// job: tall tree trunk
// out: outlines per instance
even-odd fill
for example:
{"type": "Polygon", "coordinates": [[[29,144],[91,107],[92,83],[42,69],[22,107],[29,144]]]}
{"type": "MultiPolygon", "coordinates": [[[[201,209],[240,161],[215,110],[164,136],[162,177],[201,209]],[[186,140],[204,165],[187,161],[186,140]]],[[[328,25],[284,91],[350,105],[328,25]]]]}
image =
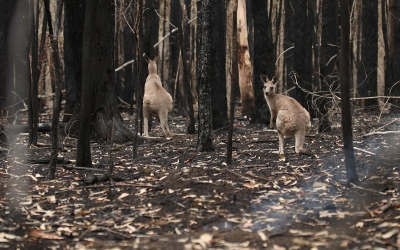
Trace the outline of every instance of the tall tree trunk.
{"type": "MultiPolygon", "coordinates": [[[[359,92],[362,97],[369,97],[377,95],[377,80],[378,46],[378,0],[369,0],[362,2],[362,41],[361,54],[363,66],[363,75],[361,79],[358,79],[359,88],[359,92]]],[[[377,105],[377,99],[369,99],[364,101],[364,108],[375,106],[377,105]]]]}
{"type": "Polygon", "coordinates": [[[274,67],[275,59],[273,42],[271,21],[266,13],[268,13],[268,5],[267,1],[253,0],[251,4],[254,26],[254,49],[253,72],[253,84],[255,99],[255,111],[252,116],[251,122],[252,124],[261,123],[265,124],[269,123],[270,116],[268,107],[265,100],[262,89],[264,87],[260,77],[261,74],[265,74],[269,76],[273,76],[275,72],[275,65],[274,67]]]}
{"type": "Polygon", "coordinates": [[[85,7],[86,1],[78,0],[67,0],[64,4],[64,57],[66,98],[63,122],[67,123],[66,128],[67,134],[76,136],[78,132],[79,126],[78,119],[79,121],[79,102],[81,99],[82,77],[82,52],[83,30],[83,24],[85,20],[85,7]]]}
{"type": "Polygon", "coordinates": [[[183,78],[184,82],[182,83],[184,87],[185,95],[187,99],[188,110],[189,118],[189,122],[187,128],[187,134],[195,134],[195,124],[193,104],[193,98],[190,85],[191,81],[190,76],[191,76],[190,71],[190,64],[191,66],[190,60],[188,54],[190,47],[188,40],[189,36],[188,35],[188,31],[186,21],[187,23],[187,6],[183,0],[180,0],[181,6],[181,15],[182,19],[178,35],[180,44],[182,61],[183,74],[183,78]]]}
{"type": "MultiPolygon", "coordinates": [[[[58,152],[58,138],[59,132],[58,128],[59,122],[59,117],[61,109],[61,97],[62,79],[62,75],[61,62],[59,56],[59,48],[58,46],[59,42],[59,38],[61,23],[61,19],[63,4],[64,0],[57,0],[57,8],[55,17],[54,30],[54,34],[50,34],[51,41],[52,57],[54,61],[54,65],[51,66],[54,68],[55,74],[55,89],[53,105],[52,128],[51,132],[52,148],[51,159],[50,164],[49,175],[49,179],[54,179],[57,164],[58,152]]],[[[48,20],[51,21],[50,17],[48,20]]]]}
{"type": "MultiPolygon", "coordinates": [[[[14,123],[19,122],[17,118],[19,118],[14,116],[19,109],[26,109],[25,103],[20,101],[27,97],[29,85],[30,84],[29,54],[28,56],[29,48],[30,27],[31,28],[29,16],[29,4],[25,1],[16,1],[15,9],[7,10],[13,13],[6,32],[7,36],[6,54],[7,62],[6,70],[7,87],[4,89],[8,91],[0,95],[8,96],[0,102],[5,101],[5,106],[13,106],[7,109],[8,115],[10,117],[9,122],[14,123]]],[[[3,8],[8,6],[7,5],[0,7],[3,8]]],[[[7,24],[9,20],[5,20],[7,24]]],[[[13,5],[8,5],[10,8],[13,5]]]]}
{"type": "Polygon", "coordinates": [[[212,32],[211,21],[212,15],[211,13],[214,6],[214,0],[203,0],[201,3],[201,8],[199,12],[198,26],[199,42],[198,41],[199,51],[197,61],[197,73],[198,95],[198,142],[197,149],[200,151],[210,151],[214,150],[212,142],[212,118],[211,95],[211,73],[212,61],[211,57],[212,43],[212,32]]]}
{"type": "MultiPolygon", "coordinates": [[[[398,70],[400,67],[400,18],[399,20],[400,14],[400,3],[398,0],[394,0],[392,7],[390,8],[391,10],[390,16],[393,16],[394,20],[393,21],[393,30],[394,28],[393,37],[393,74],[392,83],[387,86],[391,88],[391,95],[396,96],[400,96],[400,70],[398,70]]],[[[396,105],[398,108],[400,105],[400,99],[394,99],[396,100],[392,100],[392,103],[396,105]]]]}
{"type": "MultiPolygon", "coordinates": [[[[377,96],[385,96],[385,87],[386,83],[385,74],[385,67],[386,55],[385,49],[388,45],[385,45],[385,41],[383,27],[383,16],[385,16],[384,11],[385,11],[384,7],[384,3],[387,0],[378,0],[378,47],[377,77],[377,96]]],[[[379,98],[377,99],[379,107],[379,110],[384,113],[388,113],[389,109],[385,104],[385,98],[379,98]]],[[[384,24],[386,26],[386,20],[384,24]]]]}
{"type": "MultiPolygon", "coordinates": [[[[284,0],[285,17],[284,32],[284,71],[282,79],[283,79],[283,85],[287,85],[282,87],[290,90],[296,86],[290,77],[294,71],[294,51],[296,38],[295,33],[295,29],[297,28],[295,20],[295,11],[292,5],[292,0],[284,0]]],[[[292,96],[292,91],[287,94],[292,96]]]]}
{"type": "Polygon", "coordinates": [[[340,77],[342,108],[342,121],[343,137],[345,160],[345,164],[347,176],[347,184],[353,183],[357,184],[359,182],[356,168],[353,145],[352,124],[351,108],[350,97],[350,74],[349,70],[350,66],[350,44],[349,40],[350,32],[350,17],[349,10],[350,8],[348,0],[340,0],[341,27],[340,44],[340,77]]]}
{"type": "MultiPolygon", "coordinates": [[[[308,1],[292,1],[292,5],[295,11],[295,26],[294,34],[295,38],[294,45],[295,43],[294,54],[294,70],[296,74],[295,79],[299,85],[296,85],[294,97],[303,107],[310,111],[311,104],[307,98],[307,94],[301,88],[311,91],[312,89],[311,81],[312,65],[312,35],[313,31],[310,26],[309,22],[309,18],[311,18],[308,8],[308,1]]],[[[314,112],[310,112],[311,115],[314,112]]]]}
{"type": "Polygon", "coordinates": [[[31,69],[31,80],[29,88],[28,105],[29,127],[29,144],[37,145],[38,121],[39,110],[38,99],[38,83],[40,75],[39,69],[38,50],[38,39],[39,17],[39,3],[40,2],[36,1],[36,6],[34,0],[30,0],[30,9],[31,31],[30,43],[31,47],[30,49],[31,55],[31,63],[30,61],[31,69]]]}
{"type": "Polygon", "coordinates": [[[353,1],[353,14],[352,18],[353,20],[351,24],[351,37],[352,45],[351,43],[352,49],[352,53],[351,57],[352,61],[352,73],[353,81],[351,97],[358,97],[358,83],[362,78],[363,68],[361,60],[361,44],[362,38],[361,25],[362,27],[361,18],[362,8],[361,1],[353,1]]]}
{"type": "Polygon", "coordinates": [[[211,85],[212,111],[212,115],[213,129],[225,127],[228,125],[227,112],[226,82],[226,14],[225,1],[217,0],[213,0],[213,5],[211,17],[212,40],[211,49],[211,58],[212,62],[215,62],[211,68],[211,78],[213,82],[211,85]]]}
{"type": "Polygon", "coordinates": [[[114,63],[113,59],[114,53],[114,5],[107,1],[87,0],[84,30],[83,49],[83,68],[80,121],[80,127],[78,137],[77,158],[76,165],[87,167],[92,165],[91,159],[90,148],[91,124],[95,122],[96,133],[100,138],[110,140],[112,135],[115,143],[120,143],[134,139],[134,134],[122,124],[122,120],[119,113],[117,99],[117,89],[114,79],[114,63]],[[115,134],[111,135],[113,125],[115,134]]]}
{"type": "Polygon", "coordinates": [[[237,20],[237,24],[239,40],[238,62],[239,66],[239,83],[241,99],[242,113],[244,115],[253,115],[255,108],[255,100],[253,87],[252,82],[252,63],[250,57],[248,38],[247,22],[246,7],[246,0],[238,0],[237,20]]]}
{"type": "MultiPolygon", "coordinates": [[[[135,43],[133,31],[128,27],[133,25],[134,19],[134,10],[132,5],[131,7],[131,2],[127,0],[124,0],[124,4],[125,14],[126,18],[129,23],[129,26],[125,23],[125,24],[122,36],[123,36],[125,61],[130,61],[135,59],[135,43]]],[[[133,64],[130,64],[125,67],[123,72],[124,80],[124,93],[123,97],[129,104],[129,114],[133,116],[133,107],[134,101],[133,103],[134,87],[134,81],[133,64]]]]}
{"type": "Polygon", "coordinates": [[[330,90],[335,91],[338,86],[335,86],[337,81],[337,73],[336,71],[339,51],[338,49],[339,43],[338,6],[338,1],[322,1],[322,19],[321,42],[320,64],[321,80],[321,86],[320,91],[322,91],[324,97],[319,100],[318,105],[320,114],[318,119],[320,119],[318,128],[319,132],[328,131],[332,130],[328,115],[328,112],[331,107],[331,103],[329,101],[330,90]]]}
{"type": "MultiPolygon", "coordinates": [[[[3,111],[7,104],[7,98],[9,87],[7,83],[7,72],[10,72],[11,68],[10,67],[11,65],[7,63],[12,59],[7,51],[9,50],[8,41],[10,33],[14,31],[9,29],[9,25],[10,25],[17,1],[15,0],[6,0],[2,1],[0,9],[0,34],[2,34],[0,37],[0,58],[2,58],[0,61],[0,111],[3,111]]],[[[8,76],[11,77],[11,75],[8,76]]],[[[5,114],[0,114],[1,115],[5,114]]]]}
{"type": "Polygon", "coordinates": [[[239,44],[238,37],[238,12],[237,14],[238,6],[238,0],[232,0],[233,10],[232,17],[233,21],[232,36],[232,66],[231,88],[230,94],[229,117],[229,130],[228,134],[227,153],[227,161],[226,159],[227,164],[232,164],[232,144],[233,130],[235,107],[235,100],[234,102],[235,96],[236,86],[238,86],[239,79],[238,58],[238,42],[239,44]]]}

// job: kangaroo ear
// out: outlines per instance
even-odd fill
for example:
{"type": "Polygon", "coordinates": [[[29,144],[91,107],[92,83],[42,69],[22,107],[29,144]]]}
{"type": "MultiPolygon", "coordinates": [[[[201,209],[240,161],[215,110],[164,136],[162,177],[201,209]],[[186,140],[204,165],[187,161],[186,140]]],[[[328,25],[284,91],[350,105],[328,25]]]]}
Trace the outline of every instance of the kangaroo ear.
{"type": "Polygon", "coordinates": [[[145,59],[146,57],[146,62],[149,63],[151,61],[149,57],[145,54],[144,55],[145,59]]]}
{"type": "Polygon", "coordinates": [[[269,80],[267,76],[263,74],[261,74],[260,77],[261,79],[264,83],[269,81],[269,80]]]}
{"type": "Polygon", "coordinates": [[[272,81],[274,84],[278,82],[278,77],[276,76],[275,75],[272,79],[272,81]]]}
{"type": "Polygon", "coordinates": [[[159,59],[159,56],[156,56],[153,61],[157,63],[159,59]]]}

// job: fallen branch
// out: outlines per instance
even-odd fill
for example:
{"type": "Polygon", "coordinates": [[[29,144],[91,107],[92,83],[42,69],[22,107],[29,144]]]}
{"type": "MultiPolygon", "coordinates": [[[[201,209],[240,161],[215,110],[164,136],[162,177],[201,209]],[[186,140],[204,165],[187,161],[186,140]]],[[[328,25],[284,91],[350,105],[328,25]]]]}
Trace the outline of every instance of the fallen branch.
{"type": "Polygon", "coordinates": [[[379,208],[380,212],[382,213],[387,211],[391,209],[394,209],[400,207],[400,202],[393,202],[388,203],[379,208]]]}
{"type": "Polygon", "coordinates": [[[380,135],[395,134],[400,134],[400,131],[385,131],[379,132],[381,131],[375,131],[377,132],[373,132],[363,135],[363,137],[365,137],[373,135],[380,135]]]}
{"type": "Polygon", "coordinates": [[[361,148],[353,147],[354,149],[371,155],[377,155],[375,153],[362,149],[361,148]]]}

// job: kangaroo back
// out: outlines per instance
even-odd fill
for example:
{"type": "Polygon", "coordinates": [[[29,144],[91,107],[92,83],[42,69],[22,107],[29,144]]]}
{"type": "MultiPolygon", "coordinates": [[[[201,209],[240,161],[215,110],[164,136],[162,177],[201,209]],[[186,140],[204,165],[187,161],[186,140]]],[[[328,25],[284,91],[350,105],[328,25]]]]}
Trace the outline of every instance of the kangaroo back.
{"type": "Polygon", "coordinates": [[[171,137],[172,135],[169,129],[168,122],[168,114],[173,110],[172,98],[170,94],[163,88],[160,78],[157,74],[157,64],[158,56],[153,60],[151,60],[147,57],[148,68],[149,74],[146,80],[144,93],[143,100],[143,107],[144,129],[144,136],[148,136],[148,120],[149,116],[153,116],[159,119],[163,131],[166,137],[171,137]]]}

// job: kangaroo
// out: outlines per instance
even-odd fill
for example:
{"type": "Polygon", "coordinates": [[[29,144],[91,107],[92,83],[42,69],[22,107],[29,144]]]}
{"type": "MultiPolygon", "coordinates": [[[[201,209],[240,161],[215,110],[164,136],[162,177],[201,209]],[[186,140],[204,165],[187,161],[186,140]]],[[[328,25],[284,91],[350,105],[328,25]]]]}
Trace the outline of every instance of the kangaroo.
{"type": "Polygon", "coordinates": [[[270,128],[274,129],[274,117],[276,117],[276,126],[279,138],[279,153],[281,158],[284,157],[284,137],[295,137],[295,152],[298,154],[310,154],[309,151],[303,148],[305,136],[309,131],[311,127],[310,116],[307,110],[300,105],[294,98],[280,94],[276,94],[276,78],[269,80],[267,76],[261,74],[261,79],[264,83],[263,92],[271,113],[270,128]]]}
{"type": "Polygon", "coordinates": [[[162,86],[160,78],[157,74],[157,62],[159,58],[158,56],[151,60],[146,56],[146,60],[148,64],[148,70],[149,74],[146,80],[144,93],[143,100],[143,107],[144,129],[144,136],[149,136],[148,131],[148,119],[150,115],[156,117],[160,122],[161,127],[165,136],[168,137],[172,137],[168,124],[168,114],[172,111],[173,107],[172,97],[162,86]]]}

